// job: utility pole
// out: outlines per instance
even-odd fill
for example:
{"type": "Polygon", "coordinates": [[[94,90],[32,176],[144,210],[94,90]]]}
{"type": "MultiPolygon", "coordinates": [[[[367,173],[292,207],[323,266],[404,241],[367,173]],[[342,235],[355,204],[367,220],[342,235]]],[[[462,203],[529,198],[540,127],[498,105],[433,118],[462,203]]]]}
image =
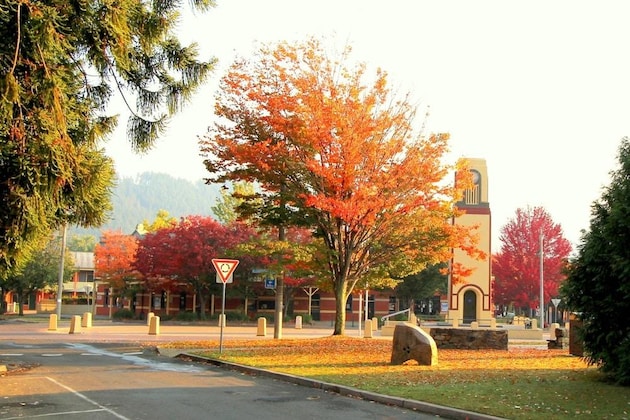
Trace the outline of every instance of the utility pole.
{"type": "Polygon", "coordinates": [[[60,320],[61,318],[62,299],[63,289],[64,264],[66,244],[66,236],[67,226],[65,222],[61,228],[61,244],[60,248],[61,250],[60,257],[59,270],[58,281],[57,304],[56,309],[57,319],[60,320]]]}
{"type": "Polygon", "coordinates": [[[540,302],[539,306],[540,326],[541,329],[544,329],[544,286],[543,263],[544,258],[543,245],[543,235],[541,230],[539,240],[540,241],[539,246],[540,253],[539,255],[540,259],[539,263],[541,264],[539,269],[540,273],[540,302]]]}

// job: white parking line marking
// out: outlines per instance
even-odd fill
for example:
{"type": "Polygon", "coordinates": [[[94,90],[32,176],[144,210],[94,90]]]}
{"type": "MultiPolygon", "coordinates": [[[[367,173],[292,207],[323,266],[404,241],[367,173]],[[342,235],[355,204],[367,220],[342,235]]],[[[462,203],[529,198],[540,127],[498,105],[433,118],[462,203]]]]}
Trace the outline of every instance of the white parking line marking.
{"type": "Polygon", "coordinates": [[[52,378],[48,377],[45,378],[54,383],[86,401],[103,410],[122,420],[130,420],[130,419],[100,404],[84,395],[77,391],[59,382],[52,378]]]}
{"type": "Polygon", "coordinates": [[[9,357],[18,356],[22,356],[25,354],[21,353],[2,353],[4,354],[0,354],[1,357],[9,357]]]}
{"type": "MultiPolygon", "coordinates": [[[[73,411],[63,412],[47,413],[49,414],[31,415],[27,417],[29,418],[53,417],[63,415],[81,414],[86,413],[92,413],[106,411],[102,409],[92,409],[94,410],[73,411]]],[[[4,420],[11,420],[24,419],[24,416],[19,416],[17,417],[12,417],[4,418],[4,420]]]]}
{"type": "Polygon", "coordinates": [[[40,356],[47,357],[60,357],[64,355],[61,353],[44,353],[40,356]]]}

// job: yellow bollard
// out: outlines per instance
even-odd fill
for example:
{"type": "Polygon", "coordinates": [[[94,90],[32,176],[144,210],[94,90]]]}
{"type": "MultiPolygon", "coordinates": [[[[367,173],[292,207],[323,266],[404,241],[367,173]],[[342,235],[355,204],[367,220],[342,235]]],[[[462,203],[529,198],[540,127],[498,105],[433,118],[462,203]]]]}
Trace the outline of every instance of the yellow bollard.
{"type": "Polygon", "coordinates": [[[364,338],[372,338],[373,336],[372,321],[369,319],[365,321],[364,336],[364,338]]]}
{"type": "Polygon", "coordinates": [[[373,317],[372,320],[372,329],[373,331],[377,331],[378,329],[378,325],[379,325],[377,317],[373,317]]]}
{"type": "Polygon", "coordinates": [[[257,336],[266,336],[266,328],[267,330],[266,322],[267,322],[266,318],[262,317],[260,317],[259,319],[258,317],[257,330],[257,336]]]}
{"type": "Polygon", "coordinates": [[[151,322],[151,318],[156,315],[153,313],[155,312],[149,312],[147,316],[147,325],[149,326],[151,322]]]}
{"type": "Polygon", "coordinates": [[[71,319],[69,334],[72,334],[79,333],[81,329],[81,316],[77,315],[73,315],[71,319]]]}
{"type": "Polygon", "coordinates": [[[51,331],[55,331],[57,330],[58,318],[56,314],[51,314],[49,320],[49,325],[48,330],[51,331]]]}
{"type": "Polygon", "coordinates": [[[298,329],[302,329],[302,316],[298,316],[300,315],[296,316],[295,324],[295,328],[298,329]]]}
{"type": "Polygon", "coordinates": [[[81,326],[85,328],[91,328],[92,326],[92,313],[88,312],[86,312],[83,314],[81,326]]]}
{"type": "Polygon", "coordinates": [[[158,316],[153,316],[150,318],[149,331],[149,335],[159,335],[160,333],[160,317],[158,316]]]}

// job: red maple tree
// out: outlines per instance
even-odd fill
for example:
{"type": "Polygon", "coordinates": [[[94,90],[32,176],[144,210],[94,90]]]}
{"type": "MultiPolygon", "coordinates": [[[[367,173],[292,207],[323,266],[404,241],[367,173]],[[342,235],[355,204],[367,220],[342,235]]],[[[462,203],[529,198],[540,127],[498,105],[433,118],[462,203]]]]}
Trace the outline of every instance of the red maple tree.
{"type": "Polygon", "coordinates": [[[563,232],[561,226],[553,222],[549,214],[541,207],[517,209],[515,217],[502,227],[500,236],[501,246],[501,251],[493,256],[492,270],[495,279],[494,286],[494,302],[506,306],[512,304],[517,308],[533,310],[540,306],[540,240],[542,234],[543,252],[543,267],[544,303],[548,303],[551,298],[558,296],[558,289],[560,284],[565,278],[563,271],[572,248],[569,241],[563,237],[563,232]]]}
{"type": "Polygon", "coordinates": [[[201,307],[200,317],[205,318],[205,310],[208,294],[216,283],[216,271],[211,260],[217,258],[228,258],[233,255],[232,249],[239,243],[247,241],[255,232],[241,223],[233,223],[229,225],[223,225],[211,217],[197,216],[193,215],[183,218],[175,225],[149,233],[140,241],[136,257],[135,266],[145,277],[148,288],[165,290],[172,289],[176,285],[182,284],[192,287],[196,293],[201,307]]]}

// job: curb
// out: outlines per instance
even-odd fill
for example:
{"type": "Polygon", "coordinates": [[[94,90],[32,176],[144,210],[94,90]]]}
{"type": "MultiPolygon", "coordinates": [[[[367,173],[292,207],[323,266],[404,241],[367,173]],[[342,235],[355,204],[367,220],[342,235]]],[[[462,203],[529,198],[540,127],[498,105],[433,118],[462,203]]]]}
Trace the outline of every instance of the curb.
{"type": "Polygon", "coordinates": [[[400,407],[406,409],[434,415],[444,418],[455,420],[506,420],[502,418],[425,402],[397,397],[389,396],[346,386],[324,382],[317,380],[238,364],[178,351],[173,349],[161,349],[158,345],[157,350],[159,354],[174,358],[184,358],[193,362],[206,363],[219,367],[242,372],[254,376],[263,376],[291,383],[302,386],[314,388],[348,397],[353,397],[381,404],[400,407]]]}

